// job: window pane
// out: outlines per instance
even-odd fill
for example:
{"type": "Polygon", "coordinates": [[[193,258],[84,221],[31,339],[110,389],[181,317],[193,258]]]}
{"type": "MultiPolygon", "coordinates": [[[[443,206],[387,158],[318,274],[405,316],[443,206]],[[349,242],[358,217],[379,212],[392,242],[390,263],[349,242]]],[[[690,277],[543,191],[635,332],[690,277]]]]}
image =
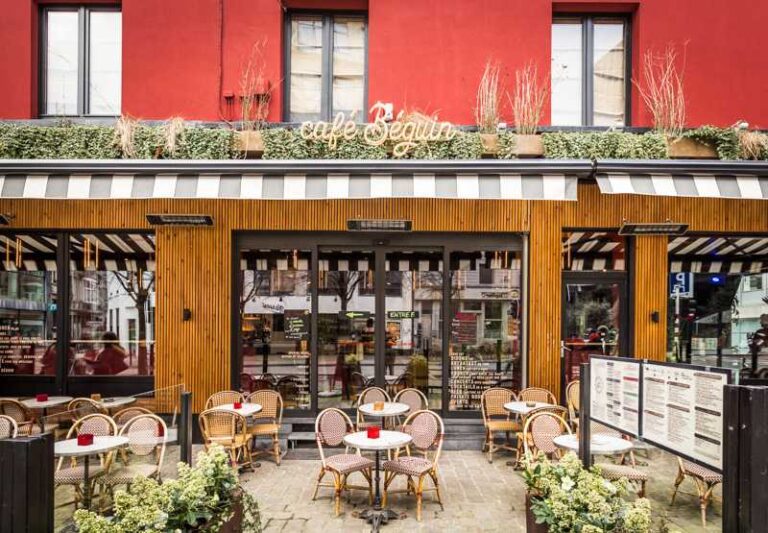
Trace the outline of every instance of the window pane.
{"type": "Polygon", "coordinates": [[[53,235],[24,235],[0,235],[0,253],[2,257],[0,269],[0,374],[22,374],[55,375],[57,362],[56,345],[57,280],[56,263],[57,240],[53,235]]]}
{"type": "Polygon", "coordinates": [[[596,20],[594,26],[594,125],[609,126],[620,126],[625,124],[625,90],[626,86],[625,71],[625,61],[624,24],[613,22],[596,20]]]}
{"type": "Polygon", "coordinates": [[[479,410],[481,394],[488,388],[498,386],[519,389],[521,385],[522,369],[521,346],[521,261],[518,253],[510,251],[484,251],[480,252],[456,252],[451,254],[451,319],[450,360],[451,364],[450,387],[450,410],[479,410]],[[489,269],[490,274],[481,272],[489,269]]]}
{"type": "Polygon", "coordinates": [[[78,49],[79,17],[77,11],[47,11],[46,16],[46,70],[45,74],[46,100],[46,106],[45,113],[55,115],[73,115],[78,113],[78,49]]]}
{"type": "Polygon", "coordinates": [[[69,370],[69,375],[103,375],[142,376],[153,375],[155,363],[154,335],[155,297],[155,238],[153,234],[71,235],[70,308],[70,344],[74,358],[69,370]]]}
{"type": "Polygon", "coordinates": [[[610,232],[578,231],[563,232],[561,253],[562,261],[562,270],[567,271],[594,271],[598,272],[611,271],[622,271],[626,270],[625,252],[626,248],[626,240],[623,236],[610,232]]]}
{"type": "Polygon", "coordinates": [[[311,314],[311,251],[286,249],[282,250],[244,250],[241,254],[241,286],[240,299],[242,367],[241,372],[241,388],[247,393],[263,389],[277,390],[282,396],[285,408],[309,409],[311,314]]]}
{"type": "Polygon", "coordinates": [[[582,125],[582,62],[583,58],[582,35],[582,26],[580,22],[557,22],[552,25],[551,104],[551,121],[553,125],[582,125]]]}
{"type": "Polygon", "coordinates": [[[365,76],[365,21],[359,18],[335,17],[333,28],[333,115],[342,112],[348,114],[356,111],[357,120],[365,120],[364,88],[365,76]]]}
{"type": "Polygon", "coordinates": [[[302,16],[293,18],[291,24],[290,77],[290,120],[296,122],[308,120],[316,120],[321,118],[322,74],[323,52],[322,48],[323,24],[321,17],[302,16]]]}
{"type": "Polygon", "coordinates": [[[89,75],[89,113],[96,115],[119,115],[121,107],[121,34],[122,30],[121,13],[117,12],[97,12],[90,12],[89,75]]]}

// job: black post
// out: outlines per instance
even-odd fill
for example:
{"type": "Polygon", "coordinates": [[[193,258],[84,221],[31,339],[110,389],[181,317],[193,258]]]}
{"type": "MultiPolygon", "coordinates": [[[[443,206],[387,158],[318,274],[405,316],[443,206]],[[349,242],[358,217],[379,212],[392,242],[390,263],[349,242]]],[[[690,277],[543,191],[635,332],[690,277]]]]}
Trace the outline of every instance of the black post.
{"type": "Polygon", "coordinates": [[[54,473],[53,436],[49,434],[40,436],[0,440],[0,516],[0,532],[25,532],[34,533],[54,530],[54,473]]]}
{"type": "Polygon", "coordinates": [[[724,392],[724,433],[723,452],[722,523],[723,531],[739,532],[739,438],[740,434],[739,411],[739,397],[744,388],[733,385],[726,385],[724,392]]]}
{"type": "Polygon", "coordinates": [[[192,393],[186,391],[181,393],[181,407],[178,439],[180,447],[180,460],[191,465],[192,453],[192,414],[191,405],[192,393]]]}
{"type": "Polygon", "coordinates": [[[591,466],[590,431],[591,422],[590,403],[590,387],[591,383],[590,374],[590,363],[580,363],[580,396],[579,419],[579,456],[583,464],[587,468],[591,466]]]}

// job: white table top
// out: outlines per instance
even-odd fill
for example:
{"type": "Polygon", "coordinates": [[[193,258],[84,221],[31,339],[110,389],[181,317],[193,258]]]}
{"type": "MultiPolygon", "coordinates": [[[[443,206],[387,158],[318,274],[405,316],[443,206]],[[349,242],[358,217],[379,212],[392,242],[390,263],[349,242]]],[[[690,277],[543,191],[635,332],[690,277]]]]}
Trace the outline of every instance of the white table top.
{"type": "Polygon", "coordinates": [[[386,382],[389,384],[392,384],[396,382],[399,377],[400,376],[394,375],[385,375],[384,377],[386,382]]]}
{"type": "Polygon", "coordinates": [[[351,447],[366,450],[386,450],[399,448],[406,445],[411,442],[412,437],[404,432],[382,430],[378,439],[368,439],[366,430],[349,434],[344,437],[344,443],[351,447]]]}
{"type": "MultiPolygon", "coordinates": [[[[590,445],[590,452],[594,455],[612,455],[625,453],[632,449],[633,445],[631,441],[618,437],[607,435],[592,435],[590,445]]],[[[561,435],[553,439],[554,444],[559,447],[574,451],[578,451],[579,447],[578,435],[561,435]]]]}
{"type": "Polygon", "coordinates": [[[127,405],[131,404],[136,402],[136,398],[128,396],[129,397],[114,397],[104,398],[98,402],[101,406],[105,408],[110,409],[127,405]]]}
{"type": "Polygon", "coordinates": [[[141,431],[132,433],[131,438],[139,444],[143,444],[154,445],[162,443],[170,444],[178,442],[178,432],[177,428],[167,428],[165,435],[161,437],[155,435],[155,433],[151,431],[141,431]]]}
{"type": "Polygon", "coordinates": [[[48,400],[44,402],[39,402],[34,398],[22,400],[21,404],[22,403],[27,407],[33,409],[42,409],[56,406],[61,405],[67,403],[74,398],[67,396],[49,396],[48,400]]]}
{"type": "Polygon", "coordinates": [[[259,404],[253,403],[245,403],[245,401],[240,409],[235,409],[234,404],[223,404],[212,409],[236,413],[242,415],[246,417],[253,415],[261,411],[263,407],[259,404]]]}
{"type": "Polygon", "coordinates": [[[80,446],[77,442],[77,438],[56,442],[54,446],[54,455],[58,457],[66,457],[90,455],[107,451],[124,446],[130,441],[127,437],[119,436],[95,436],[93,445],[86,446],[80,446]]]}
{"type": "Polygon", "coordinates": [[[533,410],[542,407],[551,407],[554,405],[544,402],[532,402],[535,404],[532,408],[527,405],[530,402],[520,401],[514,401],[503,404],[504,409],[511,412],[522,415],[527,415],[533,410]]]}
{"type": "Polygon", "coordinates": [[[367,416],[376,417],[381,417],[396,416],[408,412],[410,408],[407,404],[395,402],[384,402],[383,409],[378,411],[374,409],[374,403],[368,403],[359,406],[359,410],[367,416]]]}

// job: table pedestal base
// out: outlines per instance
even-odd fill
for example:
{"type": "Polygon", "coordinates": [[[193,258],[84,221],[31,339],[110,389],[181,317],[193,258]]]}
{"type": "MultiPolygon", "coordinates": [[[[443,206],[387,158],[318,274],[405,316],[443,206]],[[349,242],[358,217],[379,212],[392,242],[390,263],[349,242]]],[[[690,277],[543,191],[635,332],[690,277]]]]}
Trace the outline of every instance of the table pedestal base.
{"type": "Polygon", "coordinates": [[[380,525],[388,523],[389,520],[397,519],[400,516],[396,512],[390,509],[372,508],[374,509],[368,509],[360,513],[359,517],[372,525],[372,531],[379,531],[380,525]]]}

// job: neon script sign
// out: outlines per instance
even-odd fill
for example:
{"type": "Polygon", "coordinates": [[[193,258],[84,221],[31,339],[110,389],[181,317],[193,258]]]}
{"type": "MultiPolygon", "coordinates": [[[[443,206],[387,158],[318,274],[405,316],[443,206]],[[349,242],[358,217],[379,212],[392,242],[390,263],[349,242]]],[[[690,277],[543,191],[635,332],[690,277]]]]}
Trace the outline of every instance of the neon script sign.
{"type": "Polygon", "coordinates": [[[388,142],[392,144],[394,157],[403,157],[413,148],[421,143],[452,140],[458,134],[456,129],[450,122],[440,122],[427,118],[415,120],[406,116],[401,110],[394,121],[388,123],[385,119],[385,107],[381,102],[377,102],[370,110],[374,117],[374,121],[362,127],[351,118],[345,117],[344,113],[338,113],[332,122],[305,122],[300,126],[299,134],[304,140],[326,141],[331,149],[335,148],[340,140],[353,140],[359,136],[370,146],[381,146],[388,142]]]}

